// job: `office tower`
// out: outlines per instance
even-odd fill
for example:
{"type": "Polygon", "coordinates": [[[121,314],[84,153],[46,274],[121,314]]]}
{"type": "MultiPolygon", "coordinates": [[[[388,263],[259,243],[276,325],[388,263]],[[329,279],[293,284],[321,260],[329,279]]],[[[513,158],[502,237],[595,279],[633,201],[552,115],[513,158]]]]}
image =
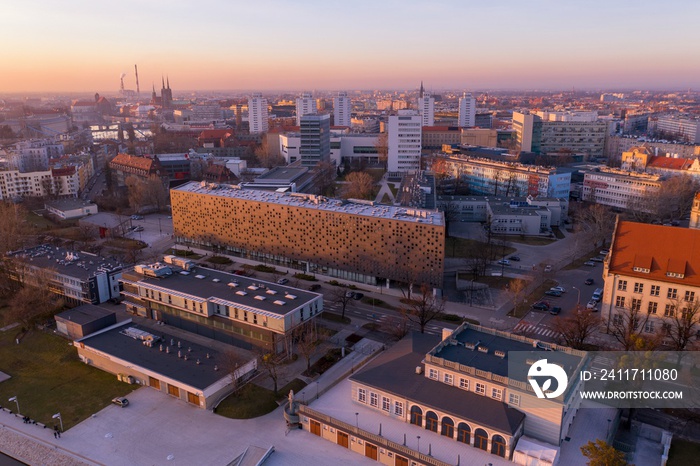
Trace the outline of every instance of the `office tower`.
{"type": "Polygon", "coordinates": [[[388,171],[414,172],[420,170],[421,144],[422,133],[421,128],[422,116],[412,110],[399,110],[398,114],[389,116],[388,133],[388,171]]]}
{"type": "Polygon", "coordinates": [[[475,126],[476,114],[476,101],[474,97],[469,93],[464,93],[462,97],[459,100],[459,106],[458,127],[471,127],[475,126]]]}
{"type": "Polygon", "coordinates": [[[315,166],[324,161],[330,161],[330,115],[327,114],[323,115],[314,113],[303,115],[300,119],[300,130],[301,134],[300,143],[300,150],[301,164],[304,166],[315,166]]]}

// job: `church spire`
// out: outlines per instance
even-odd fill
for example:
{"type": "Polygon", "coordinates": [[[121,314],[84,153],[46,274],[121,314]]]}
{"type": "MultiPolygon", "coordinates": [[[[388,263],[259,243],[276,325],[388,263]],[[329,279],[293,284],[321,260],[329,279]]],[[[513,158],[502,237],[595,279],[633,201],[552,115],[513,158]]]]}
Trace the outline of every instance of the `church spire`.
{"type": "Polygon", "coordinates": [[[423,81],[421,80],[420,90],[419,93],[419,97],[422,98],[423,98],[424,94],[424,90],[423,81]]]}

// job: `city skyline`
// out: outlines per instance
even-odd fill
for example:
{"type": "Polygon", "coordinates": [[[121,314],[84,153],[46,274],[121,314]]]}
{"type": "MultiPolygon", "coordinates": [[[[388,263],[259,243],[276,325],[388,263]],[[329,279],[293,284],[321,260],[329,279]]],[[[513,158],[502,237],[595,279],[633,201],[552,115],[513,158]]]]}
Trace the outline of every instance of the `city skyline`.
{"type": "Polygon", "coordinates": [[[112,92],[119,89],[121,73],[126,73],[125,88],[136,89],[133,68],[138,63],[141,95],[160,88],[161,76],[169,77],[172,87],[179,90],[382,89],[412,89],[423,79],[427,90],[456,89],[683,89],[700,87],[700,50],[692,39],[693,21],[700,13],[700,5],[677,0],[668,2],[662,12],[651,2],[595,2],[584,7],[543,0],[536,8],[511,0],[494,6],[446,1],[428,4],[416,2],[356,2],[344,8],[311,1],[292,4],[265,0],[249,5],[209,0],[201,2],[122,2],[119,7],[123,14],[114,15],[113,6],[78,0],[67,10],[64,4],[36,0],[5,6],[0,24],[0,39],[15,46],[0,50],[0,61],[6,66],[0,80],[0,92],[112,92]]]}

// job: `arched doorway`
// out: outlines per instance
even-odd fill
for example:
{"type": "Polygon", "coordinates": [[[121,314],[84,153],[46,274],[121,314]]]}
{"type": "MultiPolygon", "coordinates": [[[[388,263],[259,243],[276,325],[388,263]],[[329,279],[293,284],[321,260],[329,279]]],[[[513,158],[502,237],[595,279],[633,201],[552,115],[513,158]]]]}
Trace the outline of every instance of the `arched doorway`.
{"type": "Polygon", "coordinates": [[[421,408],[417,406],[412,406],[410,412],[410,423],[414,425],[421,426],[422,428],[423,418],[423,414],[421,408]]]}
{"type": "Polygon", "coordinates": [[[488,435],[483,429],[479,428],[474,431],[474,447],[484,450],[484,451],[488,451],[488,435]]]}
{"type": "Polygon", "coordinates": [[[446,416],[442,418],[441,429],[441,435],[446,436],[452,438],[454,437],[454,421],[450,418],[446,416]]]}
{"type": "Polygon", "coordinates": [[[429,410],[426,414],[426,422],[425,427],[426,429],[437,433],[438,431],[438,418],[437,414],[429,410]]]}
{"type": "Polygon", "coordinates": [[[505,440],[502,436],[498,435],[494,435],[492,438],[492,442],[491,453],[505,458],[506,448],[506,444],[505,440]]]}
{"type": "Polygon", "coordinates": [[[457,441],[468,444],[470,444],[471,438],[471,429],[469,425],[465,423],[459,423],[457,430],[457,441]]]}

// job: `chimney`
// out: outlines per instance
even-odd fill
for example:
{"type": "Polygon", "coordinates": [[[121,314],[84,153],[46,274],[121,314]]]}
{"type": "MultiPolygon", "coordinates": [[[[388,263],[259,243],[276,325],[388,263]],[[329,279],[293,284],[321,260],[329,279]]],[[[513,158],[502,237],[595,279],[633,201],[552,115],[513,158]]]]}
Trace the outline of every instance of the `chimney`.
{"type": "Polygon", "coordinates": [[[442,335],[441,340],[444,341],[448,339],[449,339],[453,332],[453,330],[448,328],[443,328],[442,331],[442,335]]]}

